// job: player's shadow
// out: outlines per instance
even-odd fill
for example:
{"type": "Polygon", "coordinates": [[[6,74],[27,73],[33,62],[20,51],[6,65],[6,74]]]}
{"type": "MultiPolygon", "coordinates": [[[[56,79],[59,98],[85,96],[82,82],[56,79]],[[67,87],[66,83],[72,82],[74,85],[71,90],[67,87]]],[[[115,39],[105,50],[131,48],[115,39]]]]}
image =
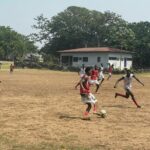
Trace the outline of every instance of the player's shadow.
{"type": "Polygon", "coordinates": [[[121,108],[134,108],[132,107],[120,105],[104,105],[102,106],[107,108],[108,107],[121,108]]]}
{"type": "Polygon", "coordinates": [[[65,114],[59,114],[58,117],[59,115],[59,119],[68,120],[77,120],[75,119],[80,120],[84,120],[82,117],[76,116],[65,114]]]}

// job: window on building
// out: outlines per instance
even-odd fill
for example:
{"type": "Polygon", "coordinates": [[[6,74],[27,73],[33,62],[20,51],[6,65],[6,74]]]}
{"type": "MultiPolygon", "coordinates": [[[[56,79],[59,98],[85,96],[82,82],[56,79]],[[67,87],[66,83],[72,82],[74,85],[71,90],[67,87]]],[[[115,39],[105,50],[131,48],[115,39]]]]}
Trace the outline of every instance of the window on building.
{"type": "Polygon", "coordinates": [[[82,57],[79,57],[78,60],[81,61],[82,59],[82,57]]]}
{"type": "Polygon", "coordinates": [[[69,60],[69,56],[62,56],[62,62],[63,64],[67,64],[69,60]]]}
{"type": "Polygon", "coordinates": [[[78,62],[78,57],[73,57],[73,62],[78,62]]]}
{"type": "Polygon", "coordinates": [[[83,57],[83,62],[88,62],[88,57],[83,57]]]}
{"type": "Polygon", "coordinates": [[[97,57],[97,62],[101,62],[101,57],[97,57]]]}
{"type": "Polygon", "coordinates": [[[109,57],[109,60],[118,60],[118,58],[116,57],[109,57]]]}
{"type": "Polygon", "coordinates": [[[132,58],[127,58],[128,61],[132,61],[132,58]]]}

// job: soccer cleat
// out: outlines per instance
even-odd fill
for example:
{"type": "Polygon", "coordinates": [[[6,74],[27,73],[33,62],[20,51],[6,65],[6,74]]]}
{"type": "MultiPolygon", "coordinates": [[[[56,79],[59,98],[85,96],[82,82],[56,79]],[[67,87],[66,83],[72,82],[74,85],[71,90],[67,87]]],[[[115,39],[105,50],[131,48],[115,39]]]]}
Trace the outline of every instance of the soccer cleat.
{"type": "Polygon", "coordinates": [[[95,110],[93,110],[93,114],[97,114],[97,111],[95,110]]]}
{"type": "Polygon", "coordinates": [[[137,107],[138,108],[142,108],[139,104],[137,107]]]}
{"type": "Polygon", "coordinates": [[[116,92],[115,94],[115,98],[118,96],[116,92]]]}
{"type": "Polygon", "coordinates": [[[83,117],[82,119],[85,120],[90,120],[89,112],[84,112],[83,117]]]}

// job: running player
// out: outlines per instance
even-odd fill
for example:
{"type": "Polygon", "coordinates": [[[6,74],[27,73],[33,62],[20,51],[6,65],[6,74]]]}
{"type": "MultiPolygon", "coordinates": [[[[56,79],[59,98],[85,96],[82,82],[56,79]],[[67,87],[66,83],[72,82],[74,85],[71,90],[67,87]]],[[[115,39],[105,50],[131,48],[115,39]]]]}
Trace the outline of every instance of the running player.
{"type": "Polygon", "coordinates": [[[99,69],[99,74],[98,81],[100,82],[99,86],[103,83],[104,79],[104,73],[103,75],[104,68],[102,63],[101,66],[99,69]]]}
{"type": "Polygon", "coordinates": [[[90,84],[95,84],[96,85],[96,89],[95,92],[97,92],[99,88],[99,83],[98,79],[99,75],[99,71],[97,66],[96,64],[93,70],[92,68],[91,74],[91,78],[90,82],[89,80],[90,84]]]}
{"type": "MultiPolygon", "coordinates": [[[[80,76],[80,80],[85,74],[85,67],[83,63],[82,66],[83,67],[81,67],[79,72],[78,73],[80,76]]],[[[80,82],[78,82],[75,87],[76,90],[77,88],[80,84],[80,82]]]]}
{"type": "Polygon", "coordinates": [[[137,107],[137,108],[141,108],[141,106],[137,103],[133,93],[132,93],[131,89],[132,85],[131,86],[132,78],[133,78],[137,80],[140,84],[144,86],[144,84],[133,74],[132,74],[130,70],[126,69],[126,75],[116,81],[114,88],[116,88],[118,83],[123,80],[124,80],[124,88],[126,92],[126,94],[124,95],[119,93],[115,93],[115,98],[118,96],[120,96],[125,98],[129,98],[130,95],[133,101],[137,107]]]}
{"type": "Polygon", "coordinates": [[[111,78],[114,66],[113,63],[111,66],[109,63],[108,74],[109,72],[107,80],[109,80],[111,78]]]}
{"type": "Polygon", "coordinates": [[[89,67],[88,66],[85,70],[85,75],[81,78],[80,83],[80,91],[81,99],[83,103],[87,104],[87,106],[86,110],[83,115],[83,119],[90,119],[89,114],[90,111],[92,107],[92,103],[94,106],[93,113],[96,113],[96,103],[97,101],[95,97],[90,91],[90,85],[89,81],[91,73],[91,68],[89,67]]]}

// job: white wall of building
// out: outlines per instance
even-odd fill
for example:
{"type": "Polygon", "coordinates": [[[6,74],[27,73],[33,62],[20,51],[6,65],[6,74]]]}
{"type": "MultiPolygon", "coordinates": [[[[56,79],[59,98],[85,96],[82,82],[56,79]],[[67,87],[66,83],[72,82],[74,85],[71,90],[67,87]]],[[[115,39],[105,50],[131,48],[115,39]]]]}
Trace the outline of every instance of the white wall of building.
{"type": "Polygon", "coordinates": [[[111,64],[114,64],[114,68],[116,68],[121,69],[121,70],[125,68],[125,67],[129,69],[132,67],[132,55],[131,54],[121,53],[109,53],[108,57],[110,58],[111,57],[115,57],[118,59],[116,60],[109,60],[107,61],[111,64]],[[125,62],[126,60],[126,64],[125,66],[125,62]]]}
{"type": "Polygon", "coordinates": [[[95,64],[99,66],[100,66],[100,65],[102,62],[105,67],[107,65],[108,55],[105,53],[100,54],[96,53],[83,53],[81,54],[76,54],[75,57],[79,57],[83,58],[84,57],[88,57],[88,62],[83,62],[83,60],[79,61],[78,63],[74,62],[73,63],[74,66],[78,66],[84,64],[87,66],[89,65],[90,66],[94,66],[95,64]],[[100,62],[97,61],[98,57],[100,57],[100,62]]]}
{"type": "Polygon", "coordinates": [[[83,65],[81,64],[85,64],[85,66],[94,66],[95,64],[99,66],[100,66],[101,63],[103,63],[104,67],[107,67],[108,65],[108,54],[106,53],[64,53],[60,55],[63,56],[68,56],[77,57],[79,58],[78,62],[73,62],[72,65],[73,66],[77,67],[83,65]],[[83,59],[83,57],[88,57],[88,62],[84,62],[83,59]],[[100,57],[100,62],[97,61],[98,57],[100,57]]]}
{"type": "Polygon", "coordinates": [[[78,62],[74,62],[73,60],[72,65],[72,66],[76,67],[80,67],[83,64],[85,64],[85,66],[94,66],[95,64],[99,66],[100,66],[101,62],[103,64],[105,68],[108,67],[108,63],[112,64],[110,65],[114,64],[114,68],[117,68],[122,70],[125,67],[124,64],[125,59],[127,59],[126,62],[126,66],[127,68],[131,68],[132,66],[132,56],[131,54],[121,53],[100,53],[97,52],[93,53],[63,53],[62,52],[61,57],[64,56],[68,56],[77,57],[79,58],[78,62]],[[84,62],[83,59],[83,57],[88,57],[88,62],[84,62]],[[118,58],[115,60],[109,60],[110,56],[112,58],[118,58]],[[100,62],[97,62],[97,58],[100,57],[100,62]],[[130,57],[130,61],[129,59],[130,57]]]}

